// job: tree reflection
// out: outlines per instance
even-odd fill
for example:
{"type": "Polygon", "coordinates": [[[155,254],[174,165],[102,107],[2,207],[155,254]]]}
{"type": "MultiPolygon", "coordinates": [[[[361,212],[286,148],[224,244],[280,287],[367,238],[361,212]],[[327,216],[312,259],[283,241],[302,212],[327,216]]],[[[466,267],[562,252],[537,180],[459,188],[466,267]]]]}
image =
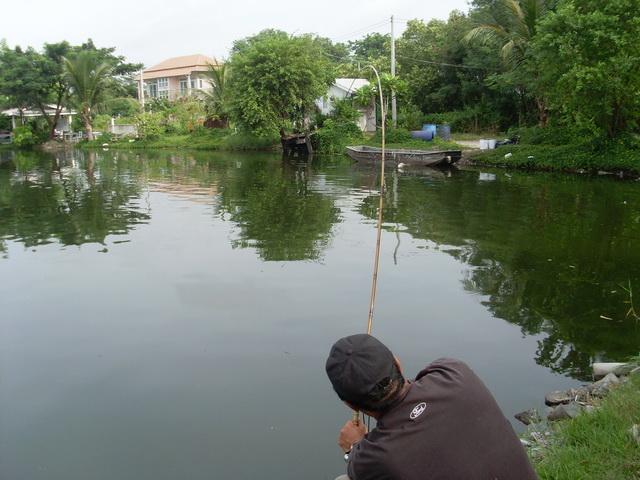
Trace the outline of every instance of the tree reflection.
{"type": "MultiPolygon", "coordinates": [[[[397,183],[387,179],[389,191],[386,196],[384,220],[386,224],[401,224],[412,236],[436,242],[442,249],[469,266],[462,281],[464,289],[483,295],[482,302],[494,316],[518,325],[525,335],[545,335],[539,343],[536,362],[554,371],[583,379],[590,377],[590,365],[594,360],[607,359],[620,360],[638,353],[640,332],[635,324],[602,320],[601,314],[622,321],[627,308],[628,295],[621,286],[629,282],[639,285],[640,253],[638,220],[640,212],[634,185],[620,182],[612,186],[610,179],[585,179],[559,175],[536,175],[534,179],[525,173],[515,173],[501,176],[501,181],[479,183],[471,188],[468,181],[431,182],[427,179],[402,176],[397,183]]],[[[360,208],[363,214],[375,219],[377,200],[370,199],[360,208]]],[[[469,172],[461,176],[474,176],[478,174],[469,172]]]]}
{"type": "Polygon", "coordinates": [[[0,163],[0,182],[2,217],[0,221],[0,236],[4,239],[16,239],[28,247],[32,247],[56,242],[65,245],[81,245],[85,243],[104,243],[107,235],[127,233],[135,224],[148,221],[149,215],[130,204],[140,193],[139,183],[128,181],[126,176],[96,174],[96,163],[100,163],[99,153],[90,153],[74,150],[57,152],[49,154],[41,152],[15,152],[11,158],[0,163]]]}
{"type": "MultiPolygon", "coordinates": [[[[618,322],[626,316],[628,293],[620,286],[630,284],[640,290],[640,207],[636,185],[599,178],[590,179],[559,175],[497,172],[495,182],[479,181],[477,171],[389,171],[384,202],[384,229],[399,229],[415,238],[428,240],[466,266],[461,287],[481,296],[481,302],[495,316],[520,327],[522,334],[540,336],[536,361],[550,370],[577,378],[588,378],[591,361],[605,359],[620,360],[638,353],[640,330],[633,322],[618,322]]],[[[378,168],[349,168],[339,164],[340,173],[325,189],[317,187],[323,178],[317,163],[283,161],[272,154],[249,154],[152,151],[139,158],[138,153],[65,151],[52,154],[28,152],[1,155],[0,171],[0,248],[6,255],[8,240],[30,247],[56,242],[66,246],[92,242],[104,244],[107,236],[125,234],[150,219],[150,207],[141,207],[147,187],[194,201],[206,201],[215,208],[216,217],[233,225],[230,242],[234,248],[252,248],[265,261],[320,261],[332,239],[334,225],[342,220],[336,199],[342,195],[349,196],[348,207],[373,220],[377,219],[379,174],[378,168]]]]}
{"type": "Polygon", "coordinates": [[[240,228],[237,237],[232,239],[232,245],[236,248],[254,247],[262,259],[268,261],[319,260],[330,241],[332,225],[339,220],[339,209],[335,207],[332,199],[312,190],[309,185],[310,169],[304,164],[292,167],[286,163],[276,163],[265,158],[264,160],[256,159],[244,168],[242,173],[233,177],[221,194],[220,209],[240,228]]]}

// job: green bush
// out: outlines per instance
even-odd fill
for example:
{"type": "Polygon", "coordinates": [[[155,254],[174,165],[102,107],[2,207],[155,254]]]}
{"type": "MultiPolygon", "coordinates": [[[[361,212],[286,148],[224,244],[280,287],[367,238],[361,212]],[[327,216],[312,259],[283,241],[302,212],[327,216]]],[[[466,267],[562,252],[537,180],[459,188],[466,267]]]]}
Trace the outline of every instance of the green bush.
{"type": "MultiPolygon", "coordinates": [[[[495,165],[519,168],[529,168],[556,171],[574,171],[581,170],[593,172],[604,171],[617,171],[621,170],[633,173],[640,173],[640,141],[630,136],[621,139],[595,138],[588,138],[580,143],[555,145],[550,143],[544,144],[527,144],[523,142],[517,145],[510,145],[487,151],[478,157],[474,157],[474,162],[486,165],[495,165]]],[[[560,135],[552,137],[560,138],[560,135]]]]}
{"type": "Polygon", "coordinates": [[[26,148],[31,147],[37,143],[37,138],[34,134],[31,126],[28,125],[20,127],[16,127],[12,132],[11,136],[13,144],[21,148],[26,148]]]}
{"type": "MultiPolygon", "coordinates": [[[[385,134],[386,144],[403,143],[411,140],[411,135],[409,131],[402,128],[392,129],[386,129],[385,134]]],[[[381,130],[379,130],[371,137],[370,142],[375,144],[381,143],[382,139],[382,134],[381,130]]]]}
{"type": "MultiPolygon", "coordinates": [[[[410,131],[419,130],[421,129],[423,124],[428,122],[424,122],[424,116],[420,110],[415,106],[411,104],[402,108],[401,108],[398,114],[398,125],[403,128],[410,131]]],[[[444,124],[441,121],[440,124],[444,124]]]]}
{"type": "Polygon", "coordinates": [[[330,154],[343,152],[345,146],[363,142],[363,136],[357,124],[352,121],[347,121],[339,123],[332,119],[326,119],[323,123],[323,127],[312,134],[311,138],[313,147],[317,152],[330,154]]]}
{"type": "Polygon", "coordinates": [[[485,109],[481,106],[470,108],[464,110],[425,115],[422,120],[423,124],[450,125],[452,131],[474,133],[495,133],[501,130],[500,126],[503,119],[499,112],[485,109]]]}
{"type": "Polygon", "coordinates": [[[165,119],[163,114],[159,113],[143,112],[136,115],[134,118],[138,130],[138,134],[144,139],[150,139],[157,138],[163,135],[166,130],[164,124],[165,119]]]}
{"type": "Polygon", "coordinates": [[[111,123],[111,116],[106,114],[102,114],[97,116],[93,119],[92,124],[94,131],[106,132],[111,123]]]}
{"type": "Polygon", "coordinates": [[[574,127],[549,127],[543,128],[536,126],[532,127],[528,127],[509,129],[508,136],[518,136],[522,143],[533,145],[574,145],[582,143],[587,139],[593,138],[593,133],[587,130],[574,127]]]}
{"type": "Polygon", "coordinates": [[[225,129],[212,129],[202,126],[196,126],[190,134],[191,138],[197,140],[219,140],[232,134],[231,130],[225,129]]]}

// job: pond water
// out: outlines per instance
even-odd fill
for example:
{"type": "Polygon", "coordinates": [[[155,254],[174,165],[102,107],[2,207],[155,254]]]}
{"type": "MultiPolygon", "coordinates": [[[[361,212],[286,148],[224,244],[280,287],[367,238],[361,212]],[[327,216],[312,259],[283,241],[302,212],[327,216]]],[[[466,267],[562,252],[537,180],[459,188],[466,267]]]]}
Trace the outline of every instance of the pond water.
{"type": "MultiPolygon", "coordinates": [[[[0,375],[0,477],[10,480],[333,479],[346,469],[335,438],[351,414],[332,391],[323,369],[331,344],[341,336],[366,331],[374,261],[380,176],[378,168],[353,164],[345,157],[290,160],[273,153],[71,151],[55,153],[2,152],[0,159],[0,375]]],[[[455,169],[388,171],[373,333],[390,346],[410,377],[438,356],[451,356],[467,361],[489,386],[508,419],[520,411],[542,405],[545,392],[576,387],[589,379],[592,361],[621,360],[638,353],[640,334],[634,319],[626,319],[630,286],[640,292],[640,184],[611,177],[585,177],[499,170],[455,169]]]]}

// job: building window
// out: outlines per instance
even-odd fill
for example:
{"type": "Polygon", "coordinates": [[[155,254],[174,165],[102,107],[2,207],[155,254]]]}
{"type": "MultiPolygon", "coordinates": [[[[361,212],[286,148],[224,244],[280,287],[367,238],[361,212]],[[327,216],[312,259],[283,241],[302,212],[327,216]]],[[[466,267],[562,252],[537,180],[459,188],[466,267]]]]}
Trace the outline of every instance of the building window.
{"type": "Polygon", "coordinates": [[[203,81],[201,77],[198,78],[199,84],[199,88],[202,89],[203,87],[203,81]]]}
{"type": "Polygon", "coordinates": [[[181,78],[180,81],[180,93],[184,95],[185,94],[187,93],[188,87],[187,82],[187,78],[181,78]]]}
{"type": "Polygon", "coordinates": [[[157,82],[153,81],[155,82],[150,82],[148,83],[149,91],[149,96],[150,98],[154,98],[158,97],[158,91],[157,82]]]}
{"type": "Polygon", "coordinates": [[[190,88],[194,89],[195,87],[195,78],[191,78],[190,81],[190,88]]]}
{"type": "Polygon", "coordinates": [[[158,86],[158,94],[157,96],[161,98],[168,98],[169,96],[169,80],[166,76],[157,80],[158,86]]]}

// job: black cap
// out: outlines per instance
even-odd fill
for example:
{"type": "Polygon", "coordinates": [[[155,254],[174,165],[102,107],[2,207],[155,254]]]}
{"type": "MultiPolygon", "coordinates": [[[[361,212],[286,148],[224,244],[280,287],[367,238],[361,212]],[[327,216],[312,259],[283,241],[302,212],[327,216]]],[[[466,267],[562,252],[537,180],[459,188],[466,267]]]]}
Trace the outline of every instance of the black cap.
{"type": "Polygon", "coordinates": [[[356,405],[360,405],[367,401],[370,394],[376,385],[393,374],[395,361],[392,352],[383,344],[373,336],[366,334],[357,334],[340,339],[333,345],[325,366],[327,374],[336,392],[340,398],[356,405]]]}

